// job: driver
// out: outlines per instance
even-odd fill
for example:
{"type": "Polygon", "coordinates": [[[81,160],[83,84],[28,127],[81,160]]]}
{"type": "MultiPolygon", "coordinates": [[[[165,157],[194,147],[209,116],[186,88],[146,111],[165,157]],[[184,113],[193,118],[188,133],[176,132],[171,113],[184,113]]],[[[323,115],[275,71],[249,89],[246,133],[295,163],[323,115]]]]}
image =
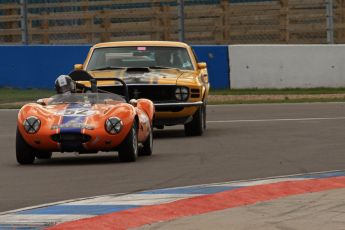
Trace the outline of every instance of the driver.
{"type": "Polygon", "coordinates": [[[55,87],[57,94],[68,94],[75,93],[76,89],[76,83],[72,80],[70,76],[66,75],[60,75],[55,81],[55,87]]]}

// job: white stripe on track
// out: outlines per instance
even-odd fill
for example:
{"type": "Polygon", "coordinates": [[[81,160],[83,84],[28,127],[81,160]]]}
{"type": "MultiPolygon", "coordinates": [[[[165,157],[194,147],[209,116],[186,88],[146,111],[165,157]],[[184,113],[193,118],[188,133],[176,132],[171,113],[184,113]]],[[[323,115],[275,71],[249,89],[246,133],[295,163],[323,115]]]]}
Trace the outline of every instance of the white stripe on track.
{"type": "Polygon", "coordinates": [[[29,215],[19,215],[11,214],[13,215],[0,216],[0,224],[3,225],[23,225],[27,226],[34,225],[49,225],[64,222],[76,220],[90,217],[94,217],[96,215],[59,215],[53,214],[55,215],[47,214],[41,214],[37,215],[33,214],[29,215]]]}
{"type": "Polygon", "coordinates": [[[74,202],[67,204],[72,206],[75,205],[136,205],[141,206],[150,205],[154,205],[172,202],[178,200],[202,195],[204,194],[127,194],[129,195],[121,196],[105,196],[92,199],[88,200],[83,200],[75,202],[74,202]]]}
{"type": "Polygon", "coordinates": [[[249,122],[267,122],[286,121],[304,121],[323,120],[344,120],[345,118],[345,117],[326,117],[318,118],[313,117],[309,118],[287,118],[269,119],[246,119],[240,120],[242,119],[236,120],[227,120],[211,121],[207,121],[207,123],[230,123],[249,122]]]}

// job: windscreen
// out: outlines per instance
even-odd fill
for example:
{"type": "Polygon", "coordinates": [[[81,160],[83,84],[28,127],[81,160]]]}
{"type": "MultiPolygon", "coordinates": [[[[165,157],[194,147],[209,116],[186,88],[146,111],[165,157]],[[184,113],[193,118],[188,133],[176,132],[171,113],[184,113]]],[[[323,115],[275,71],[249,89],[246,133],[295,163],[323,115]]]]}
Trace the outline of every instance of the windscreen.
{"type": "Polygon", "coordinates": [[[52,100],[49,100],[48,105],[52,105],[70,103],[91,104],[106,104],[107,101],[111,100],[125,102],[125,99],[121,96],[116,94],[100,93],[73,93],[69,94],[61,94],[55,95],[50,98],[52,100]]]}
{"type": "Polygon", "coordinates": [[[146,46],[136,46],[134,47],[116,47],[98,48],[93,51],[91,58],[88,64],[86,69],[87,71],[107,69],[126,68],[175,68],[183,70],[192,70],[194,69],[190,58],[187,49],[178,47],[168,47],[146,46]]]}

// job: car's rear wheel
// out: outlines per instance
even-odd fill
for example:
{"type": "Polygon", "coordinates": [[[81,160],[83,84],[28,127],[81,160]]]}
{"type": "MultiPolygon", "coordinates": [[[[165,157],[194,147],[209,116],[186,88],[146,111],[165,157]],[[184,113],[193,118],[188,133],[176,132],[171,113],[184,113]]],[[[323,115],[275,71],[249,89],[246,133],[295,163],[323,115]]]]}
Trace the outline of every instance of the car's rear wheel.
{"type": "Polygon", "coordinates": [[[51,159],[52,155],[52,152],[45,152],[39,151],[41,152],[36,152],[35,155],[37,159],[51,159]]]}
{"type": "Polygon", "coordinates": [[[151,125],[149,135],[143,144],[143,146],[139,151],[139,155],[142,156],[148,156],[152,155],[153,149],[153,132],[152,134],[153,130],[151,125]]]}
{"type": "Polygon", "coordinates": [[[184,125],[185,133],[186,136],[201,136],[203,133],[206,127],[206,106],[204,105],[197,110],[193,116],[193,117],[192,121],[184,125]]]}
{"type": "Polygon", "coordinates": [[[138,144],[137,125],[135,121],[130,131],[125,139],[121,144],[118,151],[119,155],[119,158],[121,162],[135,162],[138,156],[138,144]]]}
{"type": "Polygon", "coordinates": [[[17,127],[16,138],[16,158],[18,163],[21,164],[33,164],[33,163],[35,159],[35,150],[30,146],[26,143],[21,134],[18,128],[17,127]]]}

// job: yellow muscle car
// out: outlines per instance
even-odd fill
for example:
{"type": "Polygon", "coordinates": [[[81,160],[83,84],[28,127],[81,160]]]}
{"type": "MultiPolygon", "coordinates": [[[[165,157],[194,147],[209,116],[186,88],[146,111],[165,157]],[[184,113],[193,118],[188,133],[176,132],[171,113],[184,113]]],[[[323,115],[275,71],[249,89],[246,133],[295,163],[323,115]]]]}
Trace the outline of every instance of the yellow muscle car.
{"type": "MultiPolygon", "coordinates": [[[[102,81],[98,82],[98,88],[107,91],[114,93],[121,93],[121,87],[116,85],[111,79],[115,77],[122,79],[128,84],[129,94],[130,99],[145,98],[153,100],[156,111],[154,125],[157,128],[164,128],[164,126],[183,124],[186,136],[193,136],[202,135],[206,127],[206,110],[207,98],[209,91],[209,84],[206,63],[198,63],[195,55],[191,47],[184,43],[178,42],[152,41],[129,41],[125,42],[112,42],[96,44],[90,50],[84,64],[77,64],[73,67],[77,70],[85,70],[95,78],[109,78],[109,81],[102,81]]],[[[86,81],[81,83],[87,85],[86,81]]]]}

